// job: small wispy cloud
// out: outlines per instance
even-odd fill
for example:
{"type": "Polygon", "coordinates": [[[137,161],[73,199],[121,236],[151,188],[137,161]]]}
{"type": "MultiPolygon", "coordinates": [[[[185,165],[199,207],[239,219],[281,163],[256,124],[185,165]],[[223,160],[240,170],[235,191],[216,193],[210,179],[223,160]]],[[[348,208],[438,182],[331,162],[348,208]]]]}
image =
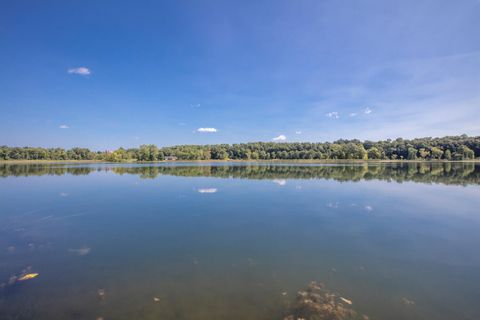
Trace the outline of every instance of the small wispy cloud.
{"type": "Polygon", "coordinates": [[[273,141],[284,141],[288,138],[284,135],[282,134],[276,137],[272,138],[273,141]]]}
{"type": "Polygon", "coordinates": [[[76,74],[84,76],[87,76],[91,74],[91,70],[89,68],[85,67],[79,67],[75,68],[71,68],[66,71],[70,74],[76,74]]]}
{"type": "Polygon", "coordinates": [[[329,209],[330,208],[337,209],[339,206],[339,202],[331,202],[326,205],[329,209]]]}
{"type": "Polygon", "coordinates": [[[371,108],[367,107],[362,111],[366,114],[369,114],[373,112],[373,110],[371,108]]]}
{"type": "Polygon", "coordinates": [[[216,133],[218,130],[215,128],[210,127],[206,127],[204,128],[199,128],[198,127],[197,132],[206,133],[216,133]]]}
{"type": "MultiPolygon", "coordinates": [[[[369,107],[367,107],[363,109],[362,108],[361,113],[362,113],[367,115],[372,113],[374,111],[369,107]]],[[[351,117],[355,117],[359,115],[359,113],[357,112],[351,112],[353,113],[349,113],[350,118],[351,117]]]]}
{"type": "Polygon", "coordinates": [[[191,104],[190,106],[193,108],[198,108],[202,105],[198,103],[199,104],[191,104]]]}
{"type": "Polygon", "coordinates": [[[58,127],[61,129],[69,129],[70,127],[69,126],[65,124],[62,124],[58,127]]]}
{"type": "Polygon", "coordinates": [[[295,131],[295,134],[299,135],[302,134],[302,131],[298,130],[299,131],[295,131]]]}
{"type": "Polygon", "coordinates": [[[330,112],[326,114],[327,117],[335,119],[339,119],[339,117],[340,117],[338,112],[330,112]]]}

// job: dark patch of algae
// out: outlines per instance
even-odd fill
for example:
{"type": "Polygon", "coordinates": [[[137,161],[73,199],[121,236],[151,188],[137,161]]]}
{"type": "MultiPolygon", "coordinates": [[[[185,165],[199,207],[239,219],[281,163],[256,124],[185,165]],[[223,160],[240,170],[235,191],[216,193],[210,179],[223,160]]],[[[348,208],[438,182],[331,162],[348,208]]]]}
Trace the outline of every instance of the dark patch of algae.
{"type": "Polygon", "coordinates": [[[351,301],[327,290],[323,285],[323,284],[312,281],[305,290],[299,291],[293,304],[291,305],[287,314],[283,320],[369,320],[368,316],[359,313],[347,306],[353,303],[351,301]]]}

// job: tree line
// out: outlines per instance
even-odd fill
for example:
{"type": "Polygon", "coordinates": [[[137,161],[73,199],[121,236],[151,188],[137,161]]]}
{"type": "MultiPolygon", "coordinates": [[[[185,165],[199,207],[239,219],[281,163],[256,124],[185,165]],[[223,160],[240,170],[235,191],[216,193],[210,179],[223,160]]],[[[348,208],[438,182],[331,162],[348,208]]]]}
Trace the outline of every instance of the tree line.
{"type": "Polygon", "coordinates": [[[462,135],[437,138],[428,137],[408,140],[400,138],[380,141],[341,140],[319,143],[298,142],[286,143],[262,142],[231,144],[203,145],[183,145],[159,148],[155,145],[142,145],[138,148],[122,148],[112,151],[92,151],[86,148],[74,148],[67,150],[59,148],[14,147],[0,146],[0,160],[96,160],[113,162],[132,161],[162,161],[166,159],[191,160],[369,160],[467,160],[480,158],[480,136],[472,136],[462,135]]]}

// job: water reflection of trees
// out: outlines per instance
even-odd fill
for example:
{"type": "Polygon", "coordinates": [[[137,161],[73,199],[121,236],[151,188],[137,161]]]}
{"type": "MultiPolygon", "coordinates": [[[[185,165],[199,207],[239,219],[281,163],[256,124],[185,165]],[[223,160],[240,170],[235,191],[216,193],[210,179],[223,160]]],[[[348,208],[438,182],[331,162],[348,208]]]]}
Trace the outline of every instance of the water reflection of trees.
{"type": "Polygon", "coordinates": [[[9,176],[72,175],[86,175],[96,171],[110,171],[120,175],[127,174],[138,175],[142,178],[155,178],[162,175],[193,177],[208,177],[254,179],[329,179],[341,181],[381,180],[400,182],[409,181],[428,183],[456,184],[460,185],[475,184],[480,184],[480,165],[475,163],[429,162],[407,162],[409,163],[353,164],[325,165],[288,165],[266,164],[233,165],[169,166],[156,165],[148,166],[97,166],[93,165],[85,166],[34,164],[6,164],[0,165],[0,176],[5,177],[9,176]]]}
{"type": "Polygon", "coordinates": [[[70,167],[65,165],[57,164],[53,165],[45,164],[0,164],[0,177],[17,176],[17,177],[24,176],[35,176],[52,175],[59,176],[68,174],[73,175],[88,175],[93,171],[97,171],[98,168],[83,166],[70,167]]]}

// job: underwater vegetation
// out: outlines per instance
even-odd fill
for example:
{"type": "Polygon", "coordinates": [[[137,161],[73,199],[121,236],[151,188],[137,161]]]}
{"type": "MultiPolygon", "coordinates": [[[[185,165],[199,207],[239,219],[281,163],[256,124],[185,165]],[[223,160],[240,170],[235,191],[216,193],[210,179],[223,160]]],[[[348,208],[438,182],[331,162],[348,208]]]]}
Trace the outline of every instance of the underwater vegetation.
{"type": "Polygon", "coordinates": [[[299,291],[295,300],[287,312],[288,315],[283,318],[283,320],[369,320],[368,316],[359,313],[350,307],[349,306],[353,304],[350,300],[339,295],[331,292],[325,288],[323,284],[312,281],[306,289],[299,291]]]}
{"type": "Polygon", "coordinates": [[[22,270],[19,274],[15,274],[11,275],[8,281],[0,283],[0,289],[4,289],[8,286],[12,286],[19,282],[21,282],[33,279],[40,275],[38,274],[40,273],[31,273],[32,266],[28,266],[28,267],[22,270]]]}

